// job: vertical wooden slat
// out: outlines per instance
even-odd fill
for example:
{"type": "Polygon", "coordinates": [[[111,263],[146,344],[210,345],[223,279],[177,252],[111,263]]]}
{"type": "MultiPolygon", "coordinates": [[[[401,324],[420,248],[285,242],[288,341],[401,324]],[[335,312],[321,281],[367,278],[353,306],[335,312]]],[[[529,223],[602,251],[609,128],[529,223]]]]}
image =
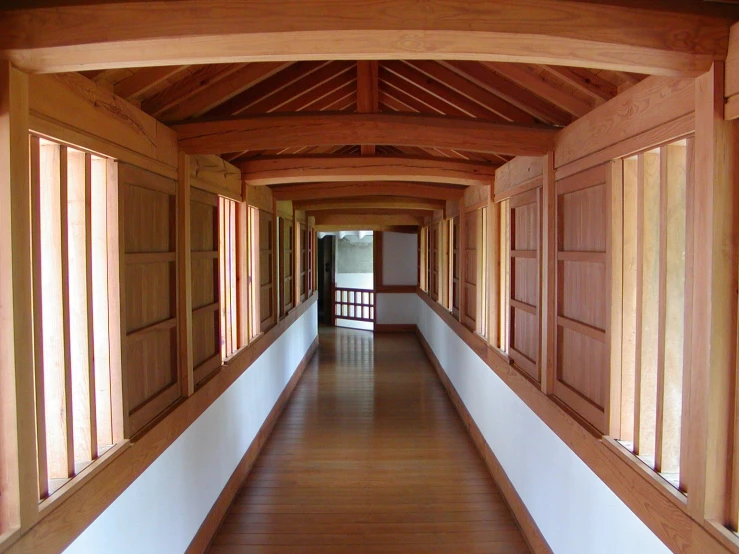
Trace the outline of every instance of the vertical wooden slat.
{"type": "Polygon", "coordinates": [[[75,474],[74,459],[74,430],[72,403],[72,359],[70,335],[71,324],[69,283],[70,275],[69,267],[68,198],[68,152],[66,146],[60,146],[60,212],[61,234],[61,267],[63,336],[64,348],[63,352],[64,362],[64,388],[67,448],[66,452],[67,470],[69,478],[75,474]]]}
{"type": "Polygon", "coordinates": [[[93,311],[94,307],[93,298],[93,239],[92,216],[92,157],[88,152],[85,156],[85,252],[86,272],[87,330],[88,348],[87,355],[88,361],[89,413],[90,451],[89,455],[91,460],[96,458],[98,454],[98,439],[96,388],[96,382],[94,318],[93,311]]]}
{"type": "Polygon", "coordinates": [[[723,121],[724,66],[715,61],[711,70],[695,80],[696,107],[694,212],[693,309],[691,345],[690,423],[688,470],[689,478],[688,513],[695,519],[725,521],[727,517],[727,467],[729,456],[727,440],[730,428],[732,369],[735,365],[737,298],[737,183],[739,179],[735,145],[739,134],[736,121],[723,121]]]}
{"type": "Polygon", "coordinates": [[[9,531],[22,526],[22,530],[28,529],[38,518],[38,484],[37,466],[33,364],[33,327],[30,199],[28,105],[28,76],[15,68],[7,61],[0,61],[0,262],[4,274],[0,281],[0,366],[8,370],[0,372],[0,468],[6,487],[0,496],[0,530],[9,531]]]}
{"type": "Polygon", "coordinates": [[[126,318],[124,297],[125,285],[125,255],[123,217],[123,194],[119,187],[118,174],[118,163],[109,158],[106,163],[106,174],[107,240],[108,288],[107,292],[108,308],[108,323],[110,351],[111,407],[111,419],[114,444],[129,437],[128,396],[125,376],[122,369],[125,365],[126,354],[123,348],[126,330],[125,325],[126,318]]]}
{"type": "Polygon", "coordinates": [[[188,397],[194,393],[192,326],[192,275],[191,252],[191,232],[190,157],[186,154],[180,151],[178,161],[178,187],[176,199],[177,213],[176,257],[177,285],[178,352],[178,363],[181,392],[183,397],[188,397]]]}
{"type": "MultiPolygon", "coordinates": [[[[695,192],[695,158],[694,137],[686,139],[686,188],[685,247],[684,321],[682,395],[682,412],[680,466],[680,490],[689,492],[690,471],[689,460],[690,430],[693,424],[690,418],[690,403],[692,343],[693,293],[694,267],[695,254],[694,250],[695,192]]],[[[735,487],[731,490],[737,491],[737,502],[739,505],[739,488],[735,487]]],[[[739,518],[739,506],[733,513],[739,518]]],[[[739,471],[736,476],[739,480],[739,471]]]]}
{"type": "Polygon", "coordinates": [[[610,312],[609,322],[610,344],[610,366],[609,393],[605,398],[608,403],[605,409],[608,420],[609,432],[612,436],[621,437],[621,426],[622,356],[623,306],[622,302],[623,294],[623,160],[616,160],[611,162],[607,176],[607,187],[610,192],[610,205],[607,246],[611,253],[608,258],[607,271],[610,284],[610,300],[605,304],[610,312]]]}
{"type": "MultiPolygon", "coordinates": [[[[494,202],[494,195],[491,193],[488,205],[489,222],[488,229],[488,250],[490,254],[490,261],[487,272],[488,290],[488,343],[499,349],[499,335],[500,323],[499,319],[500,299],[497,293],[499,289],[500,265],[500,244],[498,238],[500,230],[500,206],[494,202]]],[[[461,301],[462,277],[460,271],[460,311],[462,305],[461,301]]],[[[463,244],[460,239],[460,253],[463,249],[463,244]]],[[[462,224],[462,217],[460,217],[460,229],[462,224]]]]}
{"type": "Polygon", "coordinates": [[[635,334],[634,403],[634,431],[633,436],[634,452],[638,454],[641,436],[641,386],[642,364],[642,340],[643,274],[644,226],[644,159],[643,155],[638,155],[637,161],[636,214],[637,221],[636,230],[636,294],[635,334]]]}
{"type": "Polygon", "coordinates": [[[238,203],[236,209],[237,214],[236,231],[236,254],[237,260],[236,271],[237,293],[237,345],[239,349],[245,346],[250,342],[251,330],[249,280],[251,259],[249,245],[249,208],[246,198],[242,202],[238,203]]]}
{"type": "Polygon", "coordinates": [[[662,471],[663,440],[664,436],[663,427],[665,380],[665,358],[667,282],[667,242],[668,218],[667,147],[663,146],[660,150],[659,206],[659,242],[658,265],[658,316],[657,349],[656,415],[655,444],[655,460],[654,469],[658,472],[662,471]]]}
{"type": "Polygon", "coordinates": [[[41,222],[42,217],[41,206],[40,146],[38,136],[32,136],[30,149],[32,246],[33,290],[34,372],[36,391],[36,414],[38,469],[38,484],[39,498],[44,498],[49,495],[46,437],[46,411],[44,391],[44,352],[43,317],[43,287],[42,283],[41,222]]]}
{"type": "Polygon", "coordinates": [[[226,231],[227,221],[226,223],[227,211],[224,207],[227,201],[222,197],[217,197],[217,207],[216,224],[217,232],[217,248],[219,252],[218,265],[218,278],[217,282],[218,292],[218,299],[220,303],[220,309],[218,313],[218,317],[220,322],[221,333],[218,338],[219,342],[218,349],[223,359],[229,355],[229,338],[228,327],[229,323],[227,314],[229,302],[228,301],[227,273],[228,245],[226,231]]]}
{"type": "Polygon", "coordinates": [[[554,167],[554,153],[550,152],[544,157],[542,190],[539,197],[541,226],[540,241],[540,274],[541,284],[540,307],[540,339],[541,345],[540,362],[541,390],[548,395],[553,393],[555,361],[554,357],[556,334],[556,286],[555,282],[557,265],[556,222],[556,189],[554,167]]]}

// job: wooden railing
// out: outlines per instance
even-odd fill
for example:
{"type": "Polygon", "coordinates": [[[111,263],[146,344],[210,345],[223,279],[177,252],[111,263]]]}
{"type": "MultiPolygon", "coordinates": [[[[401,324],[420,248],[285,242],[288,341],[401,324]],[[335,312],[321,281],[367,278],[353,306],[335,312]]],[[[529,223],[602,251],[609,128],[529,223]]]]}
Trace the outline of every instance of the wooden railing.
{"type": "Polygon", "coordinates": [[[375,293],[371,290],[344,288],[334,287],[334,318],[347,319],[345,320],[374,322],[374,309],[375,293]]]}

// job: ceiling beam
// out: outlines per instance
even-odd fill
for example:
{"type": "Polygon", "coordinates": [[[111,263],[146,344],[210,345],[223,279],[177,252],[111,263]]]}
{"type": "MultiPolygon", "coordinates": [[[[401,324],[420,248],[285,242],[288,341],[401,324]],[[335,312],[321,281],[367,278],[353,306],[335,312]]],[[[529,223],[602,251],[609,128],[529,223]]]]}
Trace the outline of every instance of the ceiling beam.
{"type": "Polygon", "coordinates": [[[416,146],[465,150],[472,152],[495,153],[511,155],[542,155],[552,150],[556,129],[543,126],[487,122],[472,118],[454,118],[443,116],[400,114],[346,114],[334,113],[306,114],[299,113],[266,115],[187,122],[171,125],[178,132],[180,148],[191,154],[215,154],[244,150],[351,144],[391,144],[401,146],[416,146]]]}
{"type": "Polygon", "coordinates": [[[414,226],[423,224],[423,217],[418,215],[406,214],[386,214],[380,213],[358,214],[330,213],[316,212],[313,214],[316,226],[327,225],[344,225],[353,226],[345,230],[351,230],[355,226],[361,229],[371,229],[375,226],[414,226]]]}
{"type": "Polygon", "coordinates": [[[495,171],[498,165],[452,160],[391,156],[360,157],[354,156],[276,156],[250,159],[236,165],[241,168],[243,181],[251,185],[271,185],[295,183],[404,181],[466,185],[493,184],[495,177],[495,171]]]}
{"type": "Polygon", "coordinates": [[[190,67],[188,66],[166,66],[162,67],[148,67],[140,69],[114,86],[114,93],[123,98],[129,100],[135,97],[143,95],[168,79],[190,67]]]}
{"type": "Polygon", "coordinates": [[[375,2],[363,1],[337,3],[320,0],[180,0],[174,8],[171,2],[100,3],[88,0],[88,5],[66,5],[5,11],[0,22],[0,55],[28,72],[61,72],[120,67],[308,59],[467,59],[590,67],[670,75],[697,75],[708,70],[713,59],[725,57],[730,20],[706,14],[683,14],[647,8],[577,2],[570,0],[495,0],[461,3],[456,0],[435,0],[432,9],[420,9],[417,0],[396,0],[379,11],[375,2]]]}
{"type": "Polygon", "coordinates": [[[361,231],[366,231],[408,233],[414,234],[418,232],[419,225],[406,226],[388,225],[375,224],[371,225],[343,224],[345,225],[314,225],[315,230],[319,232],[361,231]]]}
{"type": "Polygon", "coordinates": [[[395,196],[367,196],[356,198],[340,198],[293,201],[293,206],[297,209],[308,211],[318,211],[360,209],[373,210],[377,209],[398,210],[435,210],[444,209],[446,200],[395,196]]]}
{"type": "Polygon", "coordinates": [[[323,203],[330,204],[332,199],[344,202],[354,198],[364,202],[366,198],[390,198],[397,197],[401,199],[413,198],[420,202],[437,202],[444,205],[447,200],[456,200],[462,197],[466,187],[455,185],[448,185],[393,181],[360,183],[350,182],[337,182],[278,185],[270,187],[276,200],[291,200],[300,205],[319,204],[323,203]]]}
{"type": "MultiPolygon", "coordinates": [[[[375,113],[379,112],[378,74],[378,62],[375,60],[361,60],[357,62],[357,113],[375,113]]],[[[376,146],[371,144],[365,144],[360,146],[362,155],[375,155],[376,151],[376,146]]]]}

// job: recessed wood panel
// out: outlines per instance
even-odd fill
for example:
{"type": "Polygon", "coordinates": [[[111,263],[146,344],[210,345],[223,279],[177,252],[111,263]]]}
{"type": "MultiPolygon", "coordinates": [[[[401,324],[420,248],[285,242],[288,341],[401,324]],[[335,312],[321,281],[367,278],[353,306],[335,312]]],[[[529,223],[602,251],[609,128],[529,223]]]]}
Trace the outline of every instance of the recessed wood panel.
{"type": "Polygon", "coordinates": [[[129,333],[148,326],[174,317],[176,312],[176,304],[173,284],[175,277],[175,264],[168,262],[162,263],[136,264],[127,264],[125,281],[126,329],[129,333]]]}
{"type": "Polygon", "coordinates": [[[218,289],[217,282],[218,272],[217,259],[196,259],[194,258],[191,263],[192,267],[192,305],[194,310],[218,301],[218,289]]]}
{"type": "Polygon", "coordinates": [[[191,247],[194,252],[201,251],[214,251],[218,249],[218,241],[217,236],[218,212],[217,208],[211,205],[193,201],[191,207],[191,247]]]}
{"type": "Polygon", "coordinates": [[[562,279],[560,285],[560,291],[559,314],[573,320],[605,330],[607,324],[606,317],[606,269],[604,264],[565,261],[560,263],[562,279]]]}
{"type": "Polygon", "coordinates": [[[197,367],[207,360],[216,355],[219,350],[219,341],[217,336],[218,328],[218,310],[208,310],[193,314],[193,355],[194,367],[197,367]]]}
{"type": "Polygon", "coordinates": [[[260,297],[260,323],[261,331],[264,332],[275,323],[275,311],[273,289],[275,285],[274,267],[273,234],[273,214],[259,209],[259,253],[260,297]]]}
{"type": "Polygon", "coordinates": [[[124,236],[125,253],[160,252],[174,252],[175,208],[174,196],[139,186],[129,184],[123,187],[123,217],[127,232],[124,236]]]}
{"type": "Polygon", "coordinates": [[[161,392],[177,381],[176,331],[174,327],[160,332],[152,332],[137,340],[129,341],[127,352],[128,368],[141,368],[137,373],[129,372],[128,381],[128,393],[129,411],[134,412],[143,404],[154,398],[161,392]]]}
{"type": "Polygon", "coordinates": [[[562,250],[569,251],[585,251],[604,252],[606,248],[606,188],[604,184],[594,186],[559,196],[559,204],[561,231],[561,240],[562,250]]]}
{"type": "Polygon", "coordinates": [[[538,216],[537,203],[531,203],[512,209],[512,221],[514,226],[515,232],[512,238],[512,249],[517,250],[537,250],[538,246],[538,216]]]}
{"type": "Polygon", "coordinates": [[[511,291],[511,297],[515,299],[535,307],[538,305],[538,267],[536,258],[514,258],[511,262],[511,269],[513,276],[511,291]]]}
{"type": "Polygon", "coordinates": [[[608,374],[602,370],[607,361],[607,348],[605,344],[575,331],[560,327],[558,334],[558,379],[601,409],[604,405],[606,391],[605,380],[608,374]]]}
{"type": "MultiPolygon", "coordinates": [[[[512,312],[511,331],[511,346],[524,355],[536,364],[538,357],[539,344],[537,339],[538,337],[538,320],[537,316],[520,309],[513,308],[512,312]]],[[[538,372],[533,372],[529,375],[535,379],[538,379],[538,372]]]]}

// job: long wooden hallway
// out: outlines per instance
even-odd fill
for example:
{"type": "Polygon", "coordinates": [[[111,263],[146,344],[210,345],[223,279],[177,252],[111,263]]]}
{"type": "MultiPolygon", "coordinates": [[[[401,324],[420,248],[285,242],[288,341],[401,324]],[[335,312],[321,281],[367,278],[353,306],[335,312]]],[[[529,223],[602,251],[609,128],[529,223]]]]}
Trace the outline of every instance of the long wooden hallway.
{"type": "Polygon", "coordinates": [[[343,329],[320,329],[320,349],[308,367],[249,476],[236,497],[210,547],[209,554],[264,553],[327,553],[404,552],[526,553],[530,552],[513,518],[414,334],[381,334],[343,329]]]}

